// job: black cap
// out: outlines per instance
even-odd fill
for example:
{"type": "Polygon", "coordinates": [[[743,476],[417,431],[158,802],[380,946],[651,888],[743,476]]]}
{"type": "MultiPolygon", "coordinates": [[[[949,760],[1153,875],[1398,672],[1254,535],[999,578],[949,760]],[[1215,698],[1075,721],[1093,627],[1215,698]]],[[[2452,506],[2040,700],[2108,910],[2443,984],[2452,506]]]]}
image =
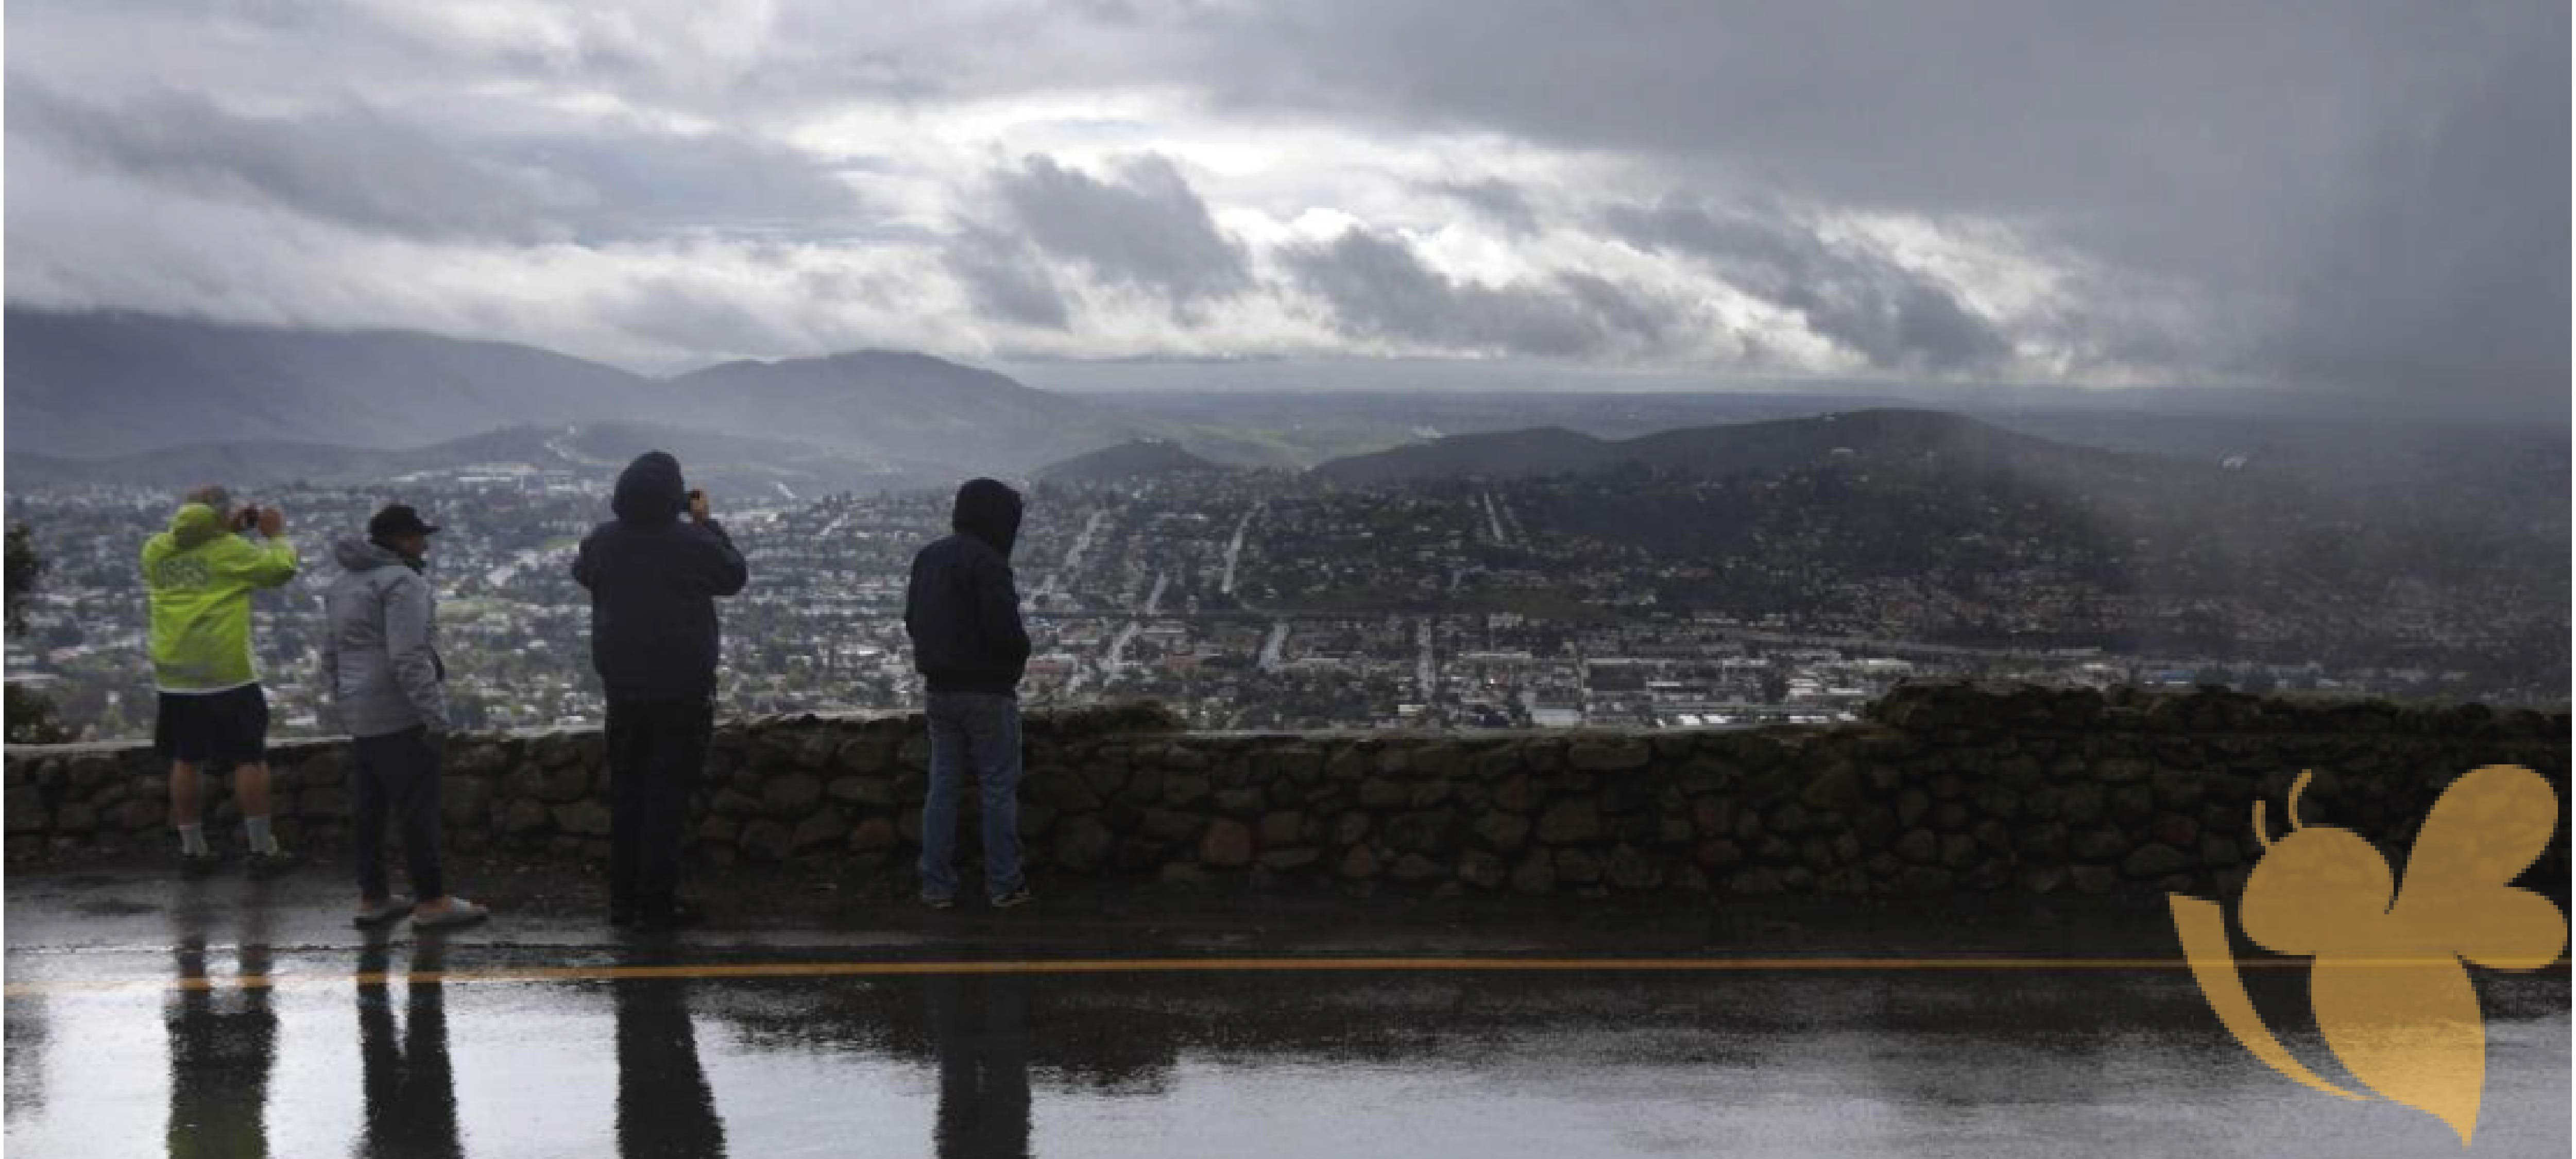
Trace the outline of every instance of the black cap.
{"type": "Polygon", "coordinates": [[[383,539],[406,534],[431,534],[440,531],[439,527],[425,523],[413,507],[402,504],[391,504],[382,509],[369,520],[367,531],[370,539],[383,539]]]}

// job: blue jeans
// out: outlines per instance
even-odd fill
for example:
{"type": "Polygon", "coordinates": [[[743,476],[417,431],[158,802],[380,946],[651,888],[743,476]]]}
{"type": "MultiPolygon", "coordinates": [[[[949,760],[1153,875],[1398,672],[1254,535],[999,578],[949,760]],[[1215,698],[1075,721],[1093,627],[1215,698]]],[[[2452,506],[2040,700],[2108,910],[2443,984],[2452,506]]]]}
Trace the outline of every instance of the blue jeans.
{"type": "Polygon", "coordinates": [[[982,693],[932,693],[927,697],[926,714],[931,745],[929,786],[922,824],[922,852],[919,869],[924,897],[953,898],[958,887],[953,861],[959,797],[970,767],[980,791],[987,896],[998,898],[1023,886],[1017,819],[1017,793],[1022,771],[1019,703],[1014,696],[982,693]]]}

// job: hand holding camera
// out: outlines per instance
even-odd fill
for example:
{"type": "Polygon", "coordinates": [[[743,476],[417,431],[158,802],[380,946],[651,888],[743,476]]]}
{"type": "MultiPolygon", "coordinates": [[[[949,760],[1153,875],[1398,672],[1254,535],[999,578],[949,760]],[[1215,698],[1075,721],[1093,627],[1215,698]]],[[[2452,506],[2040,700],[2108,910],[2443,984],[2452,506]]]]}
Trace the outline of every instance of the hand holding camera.
{"type": "Polygon", "coordinates": [[[263,536],[274,539],[283,533],[283,524],[282,510],[275,508],[264,508],[255,504],[244,506],[233,513],[230,521],[231,529],[236,533],[246,533],[256,528],[263,536]]]}
{"type": "Polygon", "coordinates": [[[693,489],[688,492],[688,505],[687,510],[690,518],[696,522],[704,522],[709,518],[710,510],[706,493],[701,489],[693,489]]]}

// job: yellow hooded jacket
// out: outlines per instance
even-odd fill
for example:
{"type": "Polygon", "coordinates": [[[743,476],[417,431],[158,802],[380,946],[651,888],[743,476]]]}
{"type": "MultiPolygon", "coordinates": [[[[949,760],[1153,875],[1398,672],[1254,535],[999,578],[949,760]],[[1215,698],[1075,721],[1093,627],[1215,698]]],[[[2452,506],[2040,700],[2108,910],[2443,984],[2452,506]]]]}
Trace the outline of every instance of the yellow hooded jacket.
{"type": "Polygon", "coordinates": [[[260,547],[227,529],[220,514],[206,504],[190,503],[178,509],[167,532],[153,536],[142,549],[141,567],[149,593],[151,650],[157,688],[171,693],[213,693],[257,683],[250,645],[250,594],[255,590],[283,586],[296,576],[300,561],[291,543],[281,537],[260,547]]]}

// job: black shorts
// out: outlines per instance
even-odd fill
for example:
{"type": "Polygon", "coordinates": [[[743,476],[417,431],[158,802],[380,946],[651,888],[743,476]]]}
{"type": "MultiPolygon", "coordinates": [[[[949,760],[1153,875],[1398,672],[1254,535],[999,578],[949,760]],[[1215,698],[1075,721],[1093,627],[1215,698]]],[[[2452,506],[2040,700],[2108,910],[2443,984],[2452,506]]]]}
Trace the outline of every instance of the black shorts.
{"type": "Polygon", "coordinates": [[[264,763],[269,711],[263,688],[256,684],[217,693],[203,694],[159,693],[154,751],[164,758],[196,764],[205,772],[220,773],[242,764],[264,763]]]}

